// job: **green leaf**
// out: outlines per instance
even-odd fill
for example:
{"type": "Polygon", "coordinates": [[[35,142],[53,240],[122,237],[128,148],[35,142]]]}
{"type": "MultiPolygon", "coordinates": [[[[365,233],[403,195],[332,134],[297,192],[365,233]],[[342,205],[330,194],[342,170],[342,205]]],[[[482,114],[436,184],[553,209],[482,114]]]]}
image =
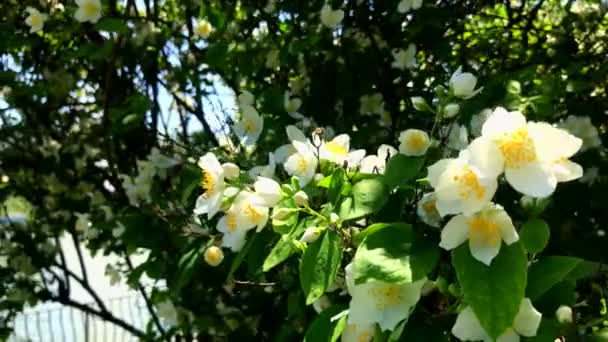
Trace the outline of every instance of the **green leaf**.
{"type": "Polygon", "coordinates": [[[342,312],[345,308],[341,306],[333,306],[318,314],[307,330],[305,335],[304,342],[334,342],[338,340],[343,331],[346,326],[346,320],[347,316],[345,315],[339,319],[332,322],[331,318],[342,312]]]}
{"type": "Polygon", "coordinates": [[[227,276],[227,279],[231,279],[233,275],[242,263],[247,255],[256,238],[258,234],[250,234],[248,239],[247,239],[246,243],[236,256],[231,264],[229,272],[227,276]]]}
{"type": "Polygon", "coordinates": [[[532,337],[524,337],[523,341],[528,342],[554,342],[558,337],[562,336],[560,324],[555,320],[543,317],[538,330],[536,336],[532,337]]]}
{"type": "Polygon", "coordinates": [[[535,300],[550,289],[555,285],[565,280],[576,280],[589,275],[598,270],[599,265],[595,263],[589,262],[579,258],[562,256],[546,256],[531,265],[529,269],[529,279],[528,286],[526,290],[526,294],[531,300],[535,300]]]}
{"type": "Polygon", "coordinates": [[[408,283],[414,281],[410,264],[410,251],[413,239],[413,232],[410,225],[403,223],[386,224],[369,226],[373,229],[361,243],[356,252],[354,259],[354,277],[356,285],[370,281],[380,281],[390,283],[408,283]]]}
{"type": "Polygon", "coordinates": [[[326,230],[318,240],[308,246],[305,251],[300,263],[300,280],[301,286],[306,296],[306,304],[310,305],[323,294],[328,287],[333,283],[341,263],[343,251],[340,238],[336,233],[330,230],[326,230]]]}
{"type": "Polygon", "coordinates": [[[414,281],[422,278],[426,276],[434,269],[438,262],[440,257],[440,250],[437,244],[422,236],[415,236],[410,252],[411,256],[410,264],[414,281]]]}
{"type": "Polygon", "coordinates": [[[193,276],[196,266],[199,265],[199,261],[204,252],[207,247],[203,242],[199,240],[195,240],[191,245],[191,249],[181,257],[178,263],[178,274],[175,288],[177,291],[187,284],[193,276]]]}
{"type": "Polygon", "coordinates": [[[509,246],[503,244],[499,253],[493,260],[489,267],[477,260],[471,255],[468,244],[464,244],[453,251],[453,262],[459,282],[463,291],[465,301],[472,307],[482,326],[492,338],[498,338],[507,328],[511,327],[524,297],[527,274],[527,258],[520,244],[516,243],[509,246]]]}
{"type": "Polygon", "coordinates": [[[397,154],[388,161],[384,175],[384,183],[391,189],[398,187],[404,187],[408,185],[408,182],[417,176],[424,164],[424,159],[420,157],[409,157],[402,154],[397,154]]]}
{"type": "Polygon", "coordinates": [[[388,192],[386,187],[379,176],[378,178],[365,179],[353,185],[351,196],[346,198],[342,203],[340,207],[340,216],[343,220],[347,220],[359,218],[371,213],[374,213],[380,210],[386,202],[388,197],[388,192]]]}
{"type": "Polygon", "coordinates": [[[116,18],[107,17],[103,17],[97,22],[95,26],[98,30],[102,31],[119,33],[124,34],[129,34],[129,28],[123,20],[116,18]]]}
{"type": "Polygon", "coordinates": [[[303,233],[311,224],[311,220],[302,220],[287,234],[283,234],[264,261],[262,268],[264,272],[268,271],[284,261],[294,252],[293,240],[303,233]]]}
{"type": "Polygon", "coordinates": [[[538,253],[542,251],[546,246],[549,240],[550,234],[550,229],[548,225],[544,220],[538,219],[533,219],[526,222],[522,227],[520,233],[520,240],[523,246],[528,252],[533,253],[538,253]]]}
{"type": "Polygon", "coordinates": [[[328,201],[335,204],[338,201],[341,189],[344,183],[345,173],[344,169],[340,168],[336,168],[333,173],[331,177],[331,181],[328,190],[328,201]]]}

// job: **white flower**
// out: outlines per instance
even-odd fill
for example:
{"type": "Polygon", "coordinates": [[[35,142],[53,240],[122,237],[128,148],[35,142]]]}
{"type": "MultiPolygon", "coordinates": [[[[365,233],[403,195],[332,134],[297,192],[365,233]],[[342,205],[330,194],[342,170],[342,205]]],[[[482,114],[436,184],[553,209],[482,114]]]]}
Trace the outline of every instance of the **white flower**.
{"type": "Polygon", "coordinates": [[[216,227],[218,231],[223,232],[222,246],[229,248],[234,251],[238,251],[244,246],[247,232],[252,229],[257,227],[257,231],[261,230],[267,223],[269,216],[269,209],[264,204],[264,200],[258,195],[249,191],[240,191],[230,208],[222,218],[218,222],[216,227]]]}
{"type": "Polygon", "coordinates": [[[228,163],[221,164],[224,172],[224,177],[231,180],[238,179],[240,174],[240,168],[236,164],[228,162],[228,163]]]}
{"type": "Polygon", "coordinates": [[[408,129],[401,132],[398,140],[400,141],[399,149],[400,153],[404,154],[408,156],[420,156],[424,155],[427,151],[431,144],[430,138],[427,133],[421,130],[415,129],[408,129]]]}
{"type": "Polygon", "coordinates": [[[274,155],[273,153],[269,153],[268,164],[266,165],[260,166],[256,166],[249,170],[248,173],[250,177],[255,179],[259,176],[270,178],[273,178],[275,175],[276,164],[274,155]]]}
{"type": "Polygon", "coordinates": [[[451,103],[447,105],[446,105],[444,109],[445,116],[448,118],[451,118],[457,115],[460,109],[460,105],[456,103],[451,103]]]}
{"type": "Polygon", "coordinates": [[[371,323],[364,324],[347,324],[342,333],[341,338],[341,342],[370,342],[373,340],[375,332],[375,325],[371,323]]]}
{"type": "Polygon", "coordinates": [[[304,118],[302,114],[298,113],[298,111],[302,104],[302,102],[300,98],[291,98],[291,95],[289,91],[286,91],[284,95],[284,107],[286,111],[292,118],[296,119],[300,119],[304,118]]]}
{"type": "Polygon", "coordinates": [[[562,305],[555,311],[557,321],[562,324],[569,324],[573,322],[573,312],[571,307],[563,305],[562,305]]]}
{"type": "Polygon", "coordinates": [[[207,264],[213,267],[217,266],[223,261],[224,257],[223,251],[219,248],[215,246],[210,246],[205,250],[204,255],[204,259],[207,264]]]}
{"type": "Polygon", "coordinates": [[[597,128],[594,126],[589,117],[585,117],[569,115],[566,119],[559,124],[559,127],[565,129],[571,134],[583,140],[581,152],[590,149],[601,146],[602,144],[597,128]]]}
{"type": "Polygon", "coordinates": [[[490,202],[496,192],[497,186],[497,173],[471,161],[470,154],[466,149],[460,153],[458,158],[443,159],[428,167],[428,179],[430,184],[435,190],[435,194],[437,199],[436,204],[437,209],[441,216],[463,213],[466,215],[470,215],[480,210],[490,202]]]}
{"type": "Polygon", "coordinates": [[[444,127],[444,129],[449,130],[449,133],[447,141],[447,147],[456,150],[461,150],[466,148],[468,144],[468,132],[465,126],[463,124],[462,126],[454,122],[450,127],[444,127]]]}
{"type": "Polygon", "coordinates": [[[411,10],[419,9],[422,5],[422,0],[401,0],[398,5],[397,9],[399,13],[405,13],[411,10]]]}
{"type": "MultiPolygon", "coordinates": [[[[520,336],[531,337],[536,336],[537,331],[541,321],[542,314],[533,307],[530,299],[524,298],[521,303],[519,310],[514,320],[512,327],[507,329],[503,334],[498,337],[497,342],[520,342],[520,336]]],[[[476,315],[471,307],[467,307],[458,314],[455,324],[452,329],[452,334],[463,341],[477,341],[492,342],[494,341],[483,328],[476,315]]]]}
{"type": "Polygon", "coordinates": [[[341,134],[332,139],[331,141],[323,143],[320,148],[320,159],[328,160],[337,164],[338,165],[343,165],[346,161],[350,167],[357,167],[365,155],[365,150],[360,150],[350,151],[350,137],[346,134],[341,134]]]}
{"type": "Polygon", "coordinates": [[[74,15],[75,19],[80,22],[84,22],[88,21],[92,23],[96,23],[101,17],[102,13],[102,6],[100,0],[75,0],[78,7],[74,15]]]}
{"type": "Polygon", "coordinates": [[[176,325],[178,320],[177,313],[175,307],[170,299],[164,301],[156,304],[157,311],[159,316],[169,325],[176,325]]]}
{"type": "Polygon", "coordinates": [[[324,228],[316,227],[310,227],[305,230],[305,231],[302,236],[301,235],[300,241],[307,243],[312,243],[316,241],[320,236],[323,231],[325,230],[324,228]]]}
{"type": "Polygon", "coordinates": [[[416,59],[416,48],[414,44],[409,44],[407,50],[399,49],[392,51],[393,59],[392,67],[397,69],[404,70],[407,68],[414,68],[417,66],[416,59]]]}
{"type": "Polygon", "coordinates": [[[256,182],[254,184],[255,193],[263,199],[264,203],[267,207],[272,207],[276,205],[280,201],[281,197],[281,190],[280,186],[277,182],[272,179],[264,177],[258,177],[256,182]]]}
{"type": "Polygon", "coordinates": [[[437,199],[434,193],[427,193],[418,201],[417,206],[417,214],[424,223],[430,226],[435,227],[440,227],[441,221],[441,217],[436,207],[436,203],[437,199]]]}
{"type": "Polygon", "coordinates": [[[36,9],[31,7],[27,7],[25,12],[28,12],[28,16],[26,17],[25,22],[30,28],[30,33],[41,31],[43,29],[44,23],[48,17],[47,15],[40,12],[36,9]]]}
{"type": "Polygon", "coordinates": [[[304,206],[308,204],[308,200],[309,200],[308,196],[305,191],[299,190],[301,191],[296,192],[293,197],[294,201],[297,206],[304,206]]]}
{"type": "Polygon", "coordinates": [[[90,214],[86,213],[74,213],[77,218],[75,225],[75,228],[76,232],[85,233],[86,233],[91,225],[90,218],[90,214]]]}
{"type": "Polygon", "coordinates": [[[204,19],[197,22],[194,27],[194,33],[204,39],[208,38],[210,35],[214,30],[213,26],[208,21],[204,19]]]}
{"type": "Polygon", "coordinates": [[[317,157],[313,151],[312,146],[308,143],[295,140],[291,142],[295,152],[288,156],[284,164],[284,168],[289,175],[297,176],[300,186],[304,186],[309,183],[315,175],[318,164],[317,157]]]}
{"type": "Polygon", "coordinates": [[[421,291],[426,279],[419,280],[412,283],[398,284],[394,284],[377,281],[371,281],[363,284],[355,285],[353,276],[354,268],[352,263],[345,267],[346,275],[346,280],[348,291],[352,298],[349,305],[348,324],[364,325],[378,323],[382,330],[394,330],[398,323],[408,318],[410,314],[420,297],[421,291]]]}
{"type": "Polygon", "coordinates": [[[582,140],[571,135],[566,131],[541,122],[526,122],[526,118],[519,112],[509,112],[499,106],[485,122],[482,128],[482,136],[474,140],[469,147],[473,159],[494,169],[502,170],[504,168],[505,176],[510,185],[521,193],[534,197],[545,197],[550,195],[554,192],[557,182],[563,182],[573,180],[582,176],[582,169],[579,165],[568,160],[579,150],[582,144],[582,140]]]}
{"type": "Polygon", "coordinates": [[[221,165],[213,153],[209,152],[199,159],[198,165],[202,170],[202,178],[201,185],[204,190],[204,193],[198,197],[195,205],[194,212],[197,215],[207,214],[208,218],[212,218],[220,209],[224,187],[224,171],[221,165]]]}
{"type": "Polygon", "coordinates": [[[360,114],[376,114],[381,115],[385,112],[384,105],[383,95],[380,93],[375,93],[371,95],[362,95],[360,98],[360,114]]]}
{"type": "Polygon", "coordinates": [[[474,258],[489,266],[494,257],[498,254],[503,240],[508,245],[520,240],[511,219],[504,209],[500,205],[490,204],[478,212],[470,216],[458,215],[450,219],[442,231],[439,246],[447,250],[454,249],[463,243],[468,240],[471,253],[474,258]]]}
{"type": "Polygon", "coordinates": [[[233,128],[235,133],[239,138],[242,144],[246,146],[250,146],[255,145],[260,136],[263,129],[263,125],[264,121],[262,116],[258,114],[257,110],[251,106],[243,106],[241,109],[241,115],[239,121],[234,124],[233,128]]]}
{"type": "Polygon", "coordinates": [[[333,29],[340,24],[344,17],[344,11],[340,10],[333,10],[329,4],[325,4],[321,10],[320,15],[321,21],[323,25],[331,29],[333,29]]]}
{"type": "Polygon", "coordinates": [[[452,75],[449,81],[449,86],[455,96],[461,98],[467,99],[473,97],[483,89],[481,88],[474,90],[477,82],[477,78],[471,73],[461,71],[462,67],[459,67],[452,75]]]}
{"type": "Polygon", "coordinates": [[[362,159],[360,165],[360,172],[365,173],[372,173],[376,172],[380,174],[384,173],[387,161],[398,153],[397,149],[389,145],[383,144],[378,148],[377,155],[369,155],[362,159]]]}
{"type": "Polygon", "coordinates": [[[247,91],[243,91],[238,97],[237,101],[240,108],[247,106],[253,106],[255,100],[253,94],[247,91]]]}

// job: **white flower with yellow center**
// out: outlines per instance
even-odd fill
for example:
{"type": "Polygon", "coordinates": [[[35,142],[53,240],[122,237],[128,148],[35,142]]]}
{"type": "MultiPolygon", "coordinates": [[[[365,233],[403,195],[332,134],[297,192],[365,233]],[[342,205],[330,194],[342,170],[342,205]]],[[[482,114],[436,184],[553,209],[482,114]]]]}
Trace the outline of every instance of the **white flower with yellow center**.
{"type": "Polygon", "coordinates": [[[450,219],[444,228],[441,234],[441,240],[439,246],[447,250],[454,249],[463,243],[468,240],[471,253],[474,258],[489,266],[491,262],[498,254],[503,240],[508,245],[520,240],[511,219],[504,209],[500,205],[490,204],[480,211],[470,216],[458,215],[450,219]]]}
{"type": "Polygon", "coordinates": [[[234,132],[239,138],[241,142],[244,146],[250,146],[255,145],[260,136],[263,129],[263,117],[258,113],[256,109],[249,105],[241,106],[241,115],[239,121],[235,123],[234,128],[234,132]]]}
{"type": "Polygon", "coordinates": [[[208,21],[203,19],[197,22],[194,27],[194,33],[204,39],[208,38],[214,30],[213,26],[208,21]]]}
{"type": "Polygon", "coordinates": [[[408,129],[400,133],[399,139],[398,139],[400,143],[399,148],[400,153],[409,156],[421,156],[425,154],[430,146],[431,142],[429,135],[425,132],[421,130],[415,129],[408,129]]]}
{"type": "Polygon", "coordinates": [[[348,324],[344,329],[341,336],[341,342],[372,342],[375,332],[375,326],[371,323],[366,324],[348,324]]]}
{"type": "Polygon", "coordinates": [[[419,9],[422,5],[422,0],[401,0],[398,5],[397,9],[399,13],[405,13],[411,10],[419,9]]]}
{"type": "Polygon", "coordinates": [[[385,170],[387,161],[398,153],[398,150],[393,147],[389,145],[383,144],[378,148],[377,155],[369,155],[361,160],[359,172],[364,173],[376,173],[383,174],[385,170]]]}
{"type": "Polygon", "coordinates": [[[392,67],[397,69],[404,70],[407,68],[414,68],[417,66],[416,59],[416,48],[414,44],[409,44],[407,50],[399,49],[393,51],[392,54],[394,60],[392,64],[392,67]]]}
{"type": "Polygon", "coordinates": [[[420,298],[422,288],[426,281],[426,278],[411,283],[399,284],[388,283],[377,281],[373,281],[362,284],[356,285],[353,277],[354,267],[352,263],[345,268],[346,274],[346,280],[348,291],[352,298],[349,305],[348,324],[364,325],[378,323],[382,330],[394,330],[398,323],[408,318],[410,313],[420,298]]]}
{"type": "Polygon", "coordinates": [[[224,187],[224,169],[213,153],[209,152],[200,158],[197,165],[202,169],[202,176],[201,185],[204,191],[204,193],[198,197],[195,205],[194,212],[197,215],[207,214],[208,218],[212,218],[220,209],[224,187]]]}
{"type": "Polygon", "coordinates": [[[295,139],[292,143],[295,153],[290,154],[287,158],[284,164],[284,168],[289,175],[297,176],[300,186],[304,186],[309,183],[315,175],[318,164],[317,157],[314,152],[311,145],[307,142],[302,142],[295,139]]]}
{"type": "Polygon", "coordinates": [[[28,15],[25,20],[26,25],[30,26],[30,33],[34,33],[42,30],[45,22],[48,17],[47,15],[40,12],[36,9],[31,7],[26,7],[26,11],[28,15]]]}
{"type": "Polygon", "coordinates": [[[75,19],[80,22],[88,22],[95,23],[101,18],[102,12],[102,6],[100,0],[75,0],[78,7],[74,15],[75,19]]]}
{"type": "Polygon", "coordinates": [[[311,145],[309,140],[306,136],[300,129],[293,125],[287,125],[286,130],[287,136],[290,143],[281,146],[274,151],[274,156],[276,163],[284,164],[288,157],[297,152],[295,148],[292,144],[293,141],[298,141],[309,145],[310,149],[314,151],[314,147],[311,145]]]}
{"type": "MultiPolygon", "coordinates": [[[[521,303],[519,310],[514,320],[512,327],[507,329],[504,333],[497,338],[495,342],[520,342],[520,336],[531,337],[536,336],[541,320],[542,314],[535,309],[529,298],[524,298],[521,303]]],[[[453,335],[463,341],[475,341],[492,342],[494,341],[483,328],[476,315],[471,307],[465,307],[458,315],[455,323],[451,331],[453,335]]]]}
{"type": "Polygon", "coordinates": [[[422,221],[426,224],[433,227],[440,227],[441,221],[441,217],[436,207],[436,195],[433,193],[427,193],[418,201],[417,206],[417,214],[422,221]]]}
{"type": "Polygon", "coordinates": [[[526,118],[519,112],[509,112],[499,106],[488,118],[482,128],[482,136],[474,140],[468,148],[473,158],[496,169],[504,168],[505,176],[510,185],[521,193],[534,197],[545,197],[550,195],[554,192],[557,183],[573,180],[582,176],[582,169],[579,165],[568,160],[579,150],[583,141],[563,130],[541,122],[526,122],[526,118]]]}
{"type": "Polygon", "coordinates": [[[264,177],[258,177],[256,182],[254,184],[255,193],[263,199],[264,204],[268,207],[272,207],[276,205],[280,201],[281,197],[281,190],[280,186],[277,182],[272,179],[264,177]]]}
{"type": "Polygon", "coordinates": [[[333,10],[332,8],[328,3],[322,7],[320,14],[320,18],[323,25],[331,29],[333,29],[341,23],[344,17],[344,11],[340,10],[341,9],[333,10]]]}
{"type": "Polygon", "coordinates": [[[428,179],[430,184],[435,190],[436,201],[435,205],[440,215],[457,214],[463,213],[466,215],[470,215],[480,210],[490,202],[496,192],[497,186],[497,173],[484,167],[484,165],[472,163],[469,152],[465,150],[460,153],[458,158],[443,159],[428,167],[428,179]]]}
{"type": "Polygon", "coordinates": [[[223,232],[222,246],[229,248],[234,251],[238,251],[244,246],[246,239],[246,233],[250,230],[256,227],[259,232],[266,224],[269,217],[269,211],[268,207],[264,205],[264,200],[258,195],[250,191],[240,191],[230,208],[222,218],[218,222],[216,227],[218,231],[223,232]]]}
{"type": "Polygon", "coordinates": [[[341,134],[332,139],[331,141],[323,143],[320,148],[320,159],[328,160],[337,164],[338,165],[343,165],[346,161],[350,167],[357,167],[365,155],[365,150],[358,150],[350,151],[350,137],[346,134],[341,134]]]}
{"type": "Polygon", "coordinates": [[[454,96],[465,99],[471,98],[480,92],[484,88],[475,89],[477,79],[472,73],[466,72],[462,72],[462,67],[459,67],[452,75],[449,81],[449,86],[454,96]]]}

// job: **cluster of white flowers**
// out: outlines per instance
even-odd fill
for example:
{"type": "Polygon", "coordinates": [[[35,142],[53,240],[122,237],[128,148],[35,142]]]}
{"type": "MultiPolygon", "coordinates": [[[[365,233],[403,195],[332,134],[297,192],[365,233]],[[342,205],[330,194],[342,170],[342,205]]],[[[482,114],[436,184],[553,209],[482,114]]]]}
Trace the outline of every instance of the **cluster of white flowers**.
{"type": "Polygon", "coordinates": [[[255,100],[253,95],[249,92],[245,91],[238,96],[238,104],[240,112],[240,117],[233,127],[235,133],[240,140],[241,144],[246,147],[250,147],[256,144],[262,132],[264,123],[263,118],[254,107],[255,100]]]}
{"type": "MultiPolygon", "coordinates": [[[[75,19],[80,22],[87,22],[96,23],[102,17],[102,5],[100,0],[75,0],[75,2],[78,7],[74,14],[75,19]]],[[[43,30],[44,24],[48,18],[47,14],[42,13],[38,10],[32,7],[27,7],[26,11],[28,15],[25,20],[25,24],[30,27],[30,33],[34,33],[43,30]]]]}

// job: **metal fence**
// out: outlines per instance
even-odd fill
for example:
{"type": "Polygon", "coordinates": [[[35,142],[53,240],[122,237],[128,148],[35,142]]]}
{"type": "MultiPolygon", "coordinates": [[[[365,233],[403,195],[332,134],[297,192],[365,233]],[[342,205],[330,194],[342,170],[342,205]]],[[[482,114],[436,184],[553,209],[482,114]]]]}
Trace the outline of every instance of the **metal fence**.
{"type": "MultiPolygon", "coordinates": [[[[16,318],[14,325],[14,332],[8,341],[15,342],[31,341],[36,342],[84,342],[118,342],[139,341],[131,333],[112,323],[70,307],[55,305],[27,310],[16,318]]],[[[104,301],[108,309],[113,315],[135,327],[144,330],[150,317],[142,297],[135,294],[104,301]]]]}

